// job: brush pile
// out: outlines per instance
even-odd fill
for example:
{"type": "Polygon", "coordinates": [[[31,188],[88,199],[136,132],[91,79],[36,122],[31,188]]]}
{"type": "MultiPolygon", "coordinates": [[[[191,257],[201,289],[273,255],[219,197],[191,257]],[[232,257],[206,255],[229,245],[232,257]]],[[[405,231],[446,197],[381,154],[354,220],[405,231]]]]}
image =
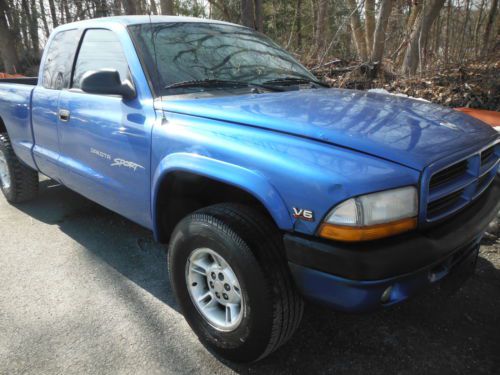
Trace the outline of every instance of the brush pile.
{"type": "Polygon", "coordinates": [[[462,66],[449,67],[423,73],[411,78],[402,77],[390,71],[386,64],[382,72],[377,73],[377,66],[372,64],[349,64],[339,60],[335,60],[318,67],[311,67],[314,73],[332,87],[367,90],[366,89],[382,88],[390,92],[400,93],[414,97],[422,98],[438,104],[453,107],[464,107],[500,111],[500,61],[486,63],[482,62],[474,63],[462,66]]]}

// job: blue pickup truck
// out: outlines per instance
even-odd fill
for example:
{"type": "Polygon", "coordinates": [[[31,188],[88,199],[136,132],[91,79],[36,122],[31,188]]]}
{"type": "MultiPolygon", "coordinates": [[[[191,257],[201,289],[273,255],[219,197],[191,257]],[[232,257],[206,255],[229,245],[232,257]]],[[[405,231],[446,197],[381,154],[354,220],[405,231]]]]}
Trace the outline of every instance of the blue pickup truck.
{"type": "Polygon", "coordinates": [[[499,209],[500,180],[497,176],[500,154],[500,135],[491,128],[465,114],[422,101],[383,94],[326,88],[302,65],[268,38],[250,29],[228,23],[190,18],[129,16],[85,21],[57,27],[48,41],[37,78],[2,80],[0,84],[0,181],[5,198],[14,205],[36,197],[40,173],[153,231],[156,241],[168,244],[168,266],[171,283],[183,314],[202,342],[220,357],[235,361],[254,361],[271,353],[290,338],[302,320],[303,299],[314,300],[341,311],[360,312],[389,307],[404,301],[431,285],[463,280],[473,271],[482,234],[499,209]]]}

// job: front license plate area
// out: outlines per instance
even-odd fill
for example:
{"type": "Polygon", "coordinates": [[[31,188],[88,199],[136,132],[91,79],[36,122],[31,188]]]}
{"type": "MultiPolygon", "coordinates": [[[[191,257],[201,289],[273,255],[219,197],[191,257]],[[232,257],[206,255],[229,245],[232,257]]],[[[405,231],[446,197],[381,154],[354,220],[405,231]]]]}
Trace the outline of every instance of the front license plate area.
{"type": "Polygon", "coordinates": [[[479,246],[478,246],[473,250],[461,260],[453,267],[448,275],[443,280],[441,284],[441,289],[446,293],[452,294],[456,292],[470,276],[474,273],[476,265],[479,252],[479,246]]]}

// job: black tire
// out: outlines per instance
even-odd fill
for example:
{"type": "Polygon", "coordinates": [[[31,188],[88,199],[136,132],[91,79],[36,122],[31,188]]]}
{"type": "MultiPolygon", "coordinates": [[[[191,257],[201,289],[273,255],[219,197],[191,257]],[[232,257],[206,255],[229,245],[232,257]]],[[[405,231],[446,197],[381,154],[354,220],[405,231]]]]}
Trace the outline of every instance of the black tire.
{"type": "Polygon", "coordinates": [[[0,181],[0,186],[3,193],[9,203],[19,203],[31,200],[36,197],[38,193],[39,179],[38,172],[21,163],[15,154],[9,138],[7,134],[4,133],[0,135],[0,151],[4,156],[7,166],[8,172],[10,176],[10,186],[4,186],[5,184],[0,181]]]}
{"type": "Polygon", "coordinates": [[[282,236],[273,223],[260,213],[243,205],[235,204],[218,204],[198,211],[183,219],[176,227],[171,238],[168,256],[170,280],[182,311],[187,321],[205,346],[216,354],[225,359],[236,362],[249,362],[259,360],[273,352],[288,340],[298,328],[303,312],[303,301],[292,280],[284,254],[282,236]],[[214,328],[198,311],[191,299],[186,282],[186,262],[194,249],[209,248],[225,259],[238,278],[247,308],[240,323],[233,331],[225,332],[214,328]]]}

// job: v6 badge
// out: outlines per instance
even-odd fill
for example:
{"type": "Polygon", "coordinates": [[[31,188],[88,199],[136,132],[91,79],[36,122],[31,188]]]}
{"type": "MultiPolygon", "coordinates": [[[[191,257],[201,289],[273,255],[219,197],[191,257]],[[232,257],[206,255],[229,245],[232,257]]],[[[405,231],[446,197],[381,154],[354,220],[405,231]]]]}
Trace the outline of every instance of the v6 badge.
{"type": "Polygon", "coordinates": [[[293,216],[294,218],[302,220],[311,222],[314,221],[314,215],[313,211],[299,208],[293,207],[293,216]]]}

